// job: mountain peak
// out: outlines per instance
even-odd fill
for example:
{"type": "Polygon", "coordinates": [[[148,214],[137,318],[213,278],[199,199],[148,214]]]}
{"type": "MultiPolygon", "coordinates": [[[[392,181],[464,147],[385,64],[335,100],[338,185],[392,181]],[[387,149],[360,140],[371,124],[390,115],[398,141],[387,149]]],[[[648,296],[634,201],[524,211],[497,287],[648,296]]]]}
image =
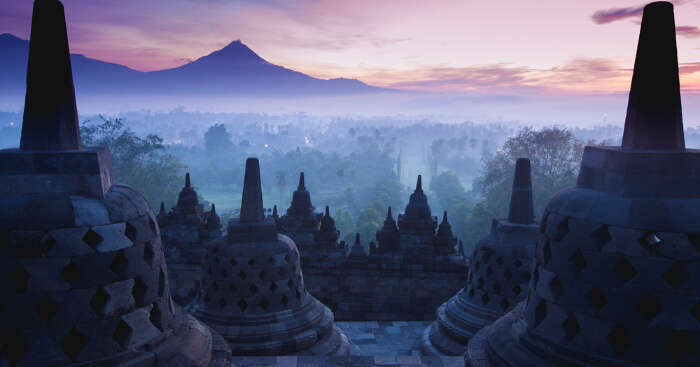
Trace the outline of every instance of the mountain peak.
{"type": "Polygon", "coordinates": [[[268,62],[259,56],[239,39],[229,43],[228,45],[214,52],[195,61],[194,63],[219,64],[237,65],[250,64],[267,64],[268,62]]]}
{"type": "Polygon", "coordinates": [[[0,41],[3,45],[8,44],[27,44],[28,46],[28,41],[20,38],[12,34],[8,33],[2,33],[4,34],[0,34],[0,41]]]}

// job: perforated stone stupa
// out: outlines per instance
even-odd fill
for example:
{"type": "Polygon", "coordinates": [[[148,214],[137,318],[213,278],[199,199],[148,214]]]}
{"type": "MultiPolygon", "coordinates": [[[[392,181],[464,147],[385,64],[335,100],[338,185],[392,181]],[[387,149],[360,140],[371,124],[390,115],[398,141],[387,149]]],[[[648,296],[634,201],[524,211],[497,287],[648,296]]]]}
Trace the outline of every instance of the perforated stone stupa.
{"type": "Polygon", "coordinates": [[[586,147],[576,187],[559,193],[549,203],[543,216],[532,278],[526,301],[472,338],[468,347],[467,361],[476,366],[697,366],[700,362],[700,180],[700,151],[685,149],[682,125],[673,5],[666,2],[654,2],[644,8],[623,139],[621,147],[586,147]]]}
{"type": "Polygon", "coordinates": [[[0,150],[0,366],[230,366],[229,349],[223,339],[191,316],[184,314],[171,300],[158,225],[149,205],[141,194],[131,188],[113,183],[111,156],[107,148],[81,148],[63,4],[56,0],[36,0],[33,12],[24,118],[20,149],[0,150]]]}
{"type": "Polygon", "coordinates": [[[456,295],[439,307],[437,311],[437,321],[427,328],[423,336],[423,349],[425,353],[435,355],[463,355],[470,338],[483,327],[488,325],[509,311],[526,297],[539,226],[535,224],[532,195],[530,164],[528,159],[522,158],[517,160],[516,164],[508,218],[500,220],[493,220],[490,234],[478,242],[472,256],[466,286],[456,295]]]}
{"type": "Polygon", "coordinates": [[[228,236],[212,241],[203,262],[204,272],[201,289],[197,298],[189,307],[192,313],[221,333],[230,344],[234,355],[270,355],[300,354],[347,355],[350,349],[347,339],[334,324],[334,318],[332,312],[306,291],[301,269],[299,252],[291,238],[278,233],[273,219],[264,215],[259,163],[256,158],[249,158],[246,163],[240,218],[233,219],[228,223],[228,236]]]}

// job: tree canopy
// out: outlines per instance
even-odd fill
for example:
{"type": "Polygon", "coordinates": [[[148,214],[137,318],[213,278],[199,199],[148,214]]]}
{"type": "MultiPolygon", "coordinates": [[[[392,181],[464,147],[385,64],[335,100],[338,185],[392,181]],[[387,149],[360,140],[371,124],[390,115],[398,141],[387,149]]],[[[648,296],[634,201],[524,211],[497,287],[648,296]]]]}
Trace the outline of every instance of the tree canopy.
{"type": "Polygon", "coordinates": [[[170,205],[177,199],[177,195],[184,183],[183,175],[184,167],[178,158],[169,153],[161,138],[157,135],[151,134],[141,138],[124,125],[123,119],[118,118],[107,118],[101,117],[101,122],[94,124],[87,122],[81,125],[81,137],[84,146],[107,146],[111,151],[115,181],[135,188],[145,196],[153,208],[157,208],[162,201],[170,205]]]}

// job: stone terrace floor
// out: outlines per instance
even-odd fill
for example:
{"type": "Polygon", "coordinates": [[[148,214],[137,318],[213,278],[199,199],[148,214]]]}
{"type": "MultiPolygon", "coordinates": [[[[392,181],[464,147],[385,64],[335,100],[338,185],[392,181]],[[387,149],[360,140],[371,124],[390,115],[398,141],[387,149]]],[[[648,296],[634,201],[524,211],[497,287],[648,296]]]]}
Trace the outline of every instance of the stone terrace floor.
{"type": "Polygon", "coordinates": [[[420,349],[420,338],[424,330],[430,323],[421,321],[417,322],[393,321],[382,322],[372,321],[363,321],[361,322],[336,322],[337,326],[344,331],[354,346],[353,356],[346,358],[310,356],[245,357],[234,357],[234,363],[239,367],[265,367],[269,366],[292,367],[369,367],[374,366],[393,367],[404,366],[417,367],[421,366],[440,367],[464,367],[464,357],[431,357],[421,356],[420,349]]]}

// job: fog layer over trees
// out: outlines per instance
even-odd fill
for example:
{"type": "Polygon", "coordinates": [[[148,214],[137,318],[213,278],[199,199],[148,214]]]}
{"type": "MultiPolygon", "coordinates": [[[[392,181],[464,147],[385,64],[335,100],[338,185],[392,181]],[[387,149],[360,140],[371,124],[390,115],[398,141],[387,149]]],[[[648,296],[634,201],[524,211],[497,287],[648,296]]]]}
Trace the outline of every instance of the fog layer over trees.
{"type": "MultiPolygon", "coordinates": [[[[507,216],[515,159],[522,157],[531,158],[535,212],[538,219],[548,201],[557,191],[575,184],[580,159],[585,144],[619,145],[621,127],[607,126],[583,129],[569,129],[557,126],[531,127],[516,122],[487,124],[398,116],[364,118],[354,117],[318,117],[302,114],[276,116],[260,114],[204,114],[176,110],[166,113],[136,112],[110,116],[87,116],[81,122],[81,133],[84,146],[108,146],[112,152],[116,181],[140,188],[155,209],[164,201],[167,208],[173,206],[184,183],[184,172],[190,172],[193,184],[204,202],[213,202],[224,218],[238,215],[245,157],[252,156],[260,157],[265,206],[268,210],[277,204],[280,215],[284,213],[298,184],[299,172],[305,172],[306,186],[318,211],[328,205],[344,240],[352,242],[357,231],[366,247],[386,217],[387,207],[391,205],[394,216],[402,212],[415,186],[417,175],[421,174],[433,215],[440,216],[446,210],[454,232],[464,243],[465,251],[470,251],[475,242],[489,230],[492,219],[507,216]]],[[[0,148],[17,147],[21,128],[21,113],[0,113],[0,148]]],[[[688,147],[700,146],[700,130],[691,129],[685,133],[688,147]]]]}

